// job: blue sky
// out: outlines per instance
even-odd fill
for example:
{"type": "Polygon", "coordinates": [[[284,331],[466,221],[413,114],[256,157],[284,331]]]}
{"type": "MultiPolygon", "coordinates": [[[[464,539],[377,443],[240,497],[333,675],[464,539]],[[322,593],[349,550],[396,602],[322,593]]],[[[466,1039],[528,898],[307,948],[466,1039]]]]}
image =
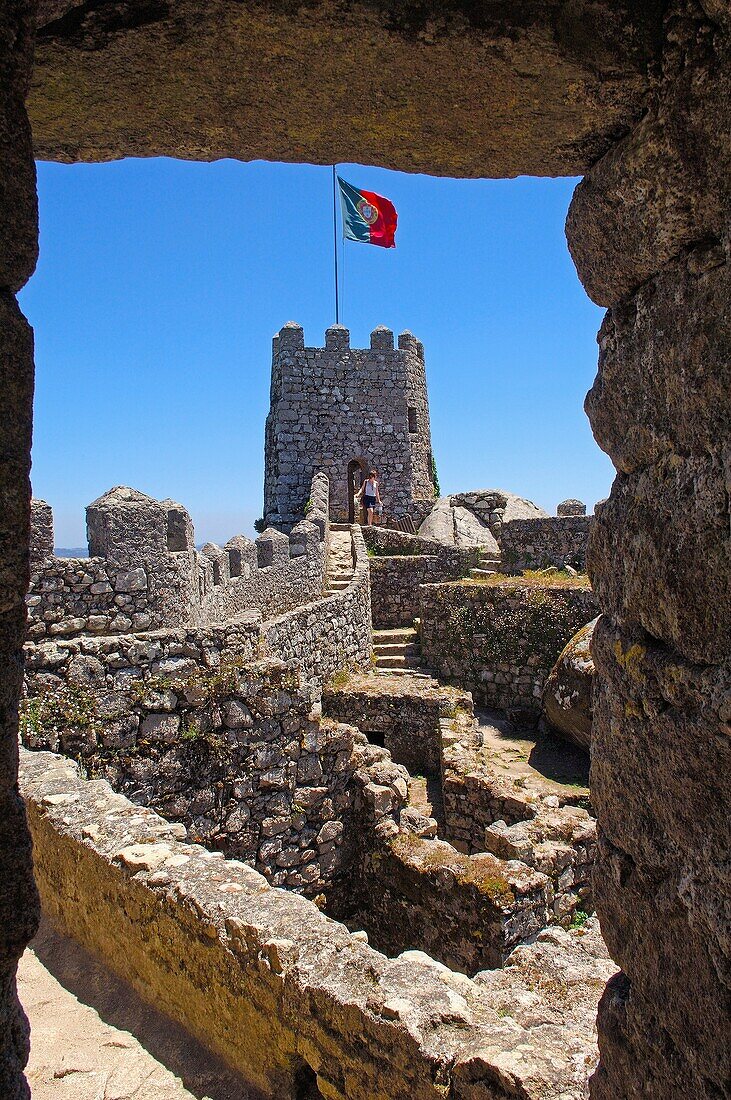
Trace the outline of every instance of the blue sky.
{"type": "MultiPolygon", "coordinates": [[[[306,343],[319,346],[333,317],[331,170],[316,166],[224,161],[208,164],[152,159],[89,165],[38,164],[42,250],[37,272],[20,297],[35,331],[37,372],[32,480],[34,492],[54,505],[57,546],[85,544],[84,506],[108,488],[125,483],[159,498],[178,498],[192,513],[198,542],[249,532],[262,510],[263,432],[268,405],[271,335],[289,319],[304,324],[306,343]]],[[[343,164],[339,173],[352,184],[388,195],[400,212],[396,250],[346,244],[342,320],[351,330],[351,345],[365,347],[376,324],[413,331],[425,344],[434,449],[443,493],[498,486],[528,497],[549,510],[569,495],[593,504],[608,493],[614,471],[593,439],[581,405],[597,369],[596,333],[602,317],[578,284],[562,230],[575,180],[456,181],[343,164]]]]}

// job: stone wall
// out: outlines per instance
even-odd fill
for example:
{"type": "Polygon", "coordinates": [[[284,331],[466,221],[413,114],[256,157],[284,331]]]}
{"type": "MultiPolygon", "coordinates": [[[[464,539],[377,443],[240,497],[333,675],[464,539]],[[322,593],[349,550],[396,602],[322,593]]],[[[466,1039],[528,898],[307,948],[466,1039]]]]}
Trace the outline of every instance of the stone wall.
{"type": "Polygon", "coordinates": [[[547,876],[552,886],[548,900],[550,920],[568,925],[577,912],[591,913],[594,907],[592,876],[596,855],[596,821],[590,813],[585,792],[556,787],[554,793],[548,793],[530,777],[515,777],[496,768],[489,745],[484,745],[479,727],[471,720],[468,710],[460,707],[449,729],[442,730],[441,768],[444,830],[443,837],[463,853],[480,853],[486,850],[507,861],[517,860],[547,876]]]}
{"type": "Polygon", "coordinates": [[[354,526],[351,531],[354,572],[348,587],[341,592],[330,594],[315,602],[269,621],[263,625],[263,642],[268,652],[286,661],[296,661],[306,679],[321,683],[343,668],[362,668],[369,665],[372,654],[372,644],[369,563],[360,527],[354,526]]]}
{"type": "Polygon", "coordinates": [[[503,524],[498,536],[501,553],[501,571],[509,574],[545,568],[551,566],[561,569],[567,565],[580,572],[586,572],[586,550],[593,517],[572,515],[535,519],[513,520],[503,524]]]}
{"type": "Polygon", "coordinates": [[[176,646],[169,638],[134,643],[127,639],[115,648],[87,645],[83,653],[71,654],[69,645],[59,650],[65,660],[51,673],[36,673],[30,664],[21,730],[28,748],[57,750],[80,761],[88,775],[106,778],[117,791],[183,825],[191,837],[211,848],[251,863],[273,883],[317,895],[339,869],[338,851],[352,793],[350,788],[357,766],[352,727],[320,722],[319,695],[302,683],[297,670],[271,660],[252,664],[245,651],[252,636],[244,630],[238,650],[230,636],[220,638],[227,648],[218,651],[204,638],[195,659],[195,638],[176,646]]]}
{"type": "Polygon", "coordinates": [[[32,576],[27,598],[30,639],[88,633],[103,635],[224,621],[244,611],[258,609],[265,616],[276,615],[320,596],[323,589],[327,547],[328,501],[327,478],[315,474],[310,489],[311,506],[307,518],[295,526],[289,536],[269,528],[255,541],[236,535],[223,548],[210,543],[197,553],[192,522],[184,507],[171,501],[159,502],[125,486],[113,489],[87,508],[90,558],[56,558],[53,553],[52,513],[45,501],[32,502],[32,576]]]}
{"type": "Polygon", "coordinates": [[[325,685],[322,697],[323,712],[334,720],[353,724],[366,734],[371,742],[385,747],[394,761],[405,766],[412,775],[439,775],[441,770],[442,740],[442,726],[452,720],[458,708],[472,713],[472,701],[468,694],[457,689],[434,685],[433,681],[415,681],[407,676],[397,680],[393,677],[356,676],[349,676],[345,682],[325,685]]]}
{"type": "Polygon", "coordinates": [[[374,947],[391,956],[415,947],[455,970],[472,975],[485,968],[501,966],[512,948],[536,935],[547,924],[551,895],[550,879],[517,860],[509,863],[488,853],[466,857],[442,840],[419,837],[408,831],[394,829],[393,834],[366,852],[359,873],[359,886],[363,891],[364,905],[359,915],[374,947]]]}
{"type": "Polygon", "coordinates": [[[515,936],[528,937],[536,920],[569,923],[576,910],[592,911],[591,873],[596,851],[595,822],[586,809],[586,793],[563,791],[547,795],[522,778],[519,782],[497,771],[474,718],[471,695],[454,688],[407,676],[398,677],[350,676],[346,682],[326,686],[322,698],[324,714],[355,725],[376,745],[383,745],[395,762],[405,765],[412,774],[441,778],[442,805],[439,820],[425,818],[411,806],[399,816],[400,835],[381,836],[376,846],[363,846],[350,858],[355,870],[345,898],[336,898],[336,912],[350,914],[351,923],[360,919],[375,945],[386,951],[400,950],[409,942],[420,944],[445,963],[469,971],[480,965],[496,965],[515,936]],[[546,876],[545,881],[530,878],[525,869],[499,867],[493,862],[468,858],[487,851],[507,861],[517,860],[546,876]],[[449,844],[428,844],[437,834],[449,844]],[[496,877],[504,886],[495,892],[496,877]]]}
{"type": "Polygon", "coordinates": [[[464,577],[478,562],[478,550],[450,547],[435,541],[380,527],[363,527],[363,535],[370,554],[371,602],[374,628],[381,629],[412,625],[419,612],[419,586],[424,584],[464,577]]]}
{"type": "Polygon", "coordinates": [[[545,680],[567,641],[597,613],[596,598],[589,588],[538,586],[516,581],[497,584],[467,581],[424,586],[420,591],[421,645],[425,663],[440,675],[472,692],[476,701],[489,706],[523,712],[522,718],[538,717],[545,680]]]}
{"type": "Polygon", "coordinates": [[[303,517],[313,475],[320,469],[330,478],[330,518],[349,522],[349,468],[359,487],[370,467],[377,467],[381,480],[381,496],[387,515],[394,517],[409,514],[413,501],[435,498],[431,467],[431,444],[423,346],[408,332],[400,334],[396,350],[392,332],[382,327],[372,331],[370,350],[351,349],[348,329],[337,325],[326,330],[326,348],[305,348],[302,328],[290,322],[274,337],[270,407],[266,425],[265,454],[264,522],[286,530],[303,517]]]}
{"type": "Polygon", "coordinates": [[[396,1095],[423,1100],[494,1100],[509,1066],[511,1085],[528,1100],[581,1100],[587,1075],[597,1059],[592,1031],[598,989],[614,970],[594,929],[569,933],[556,929],[539,933],[538,943],[515,950],[502,970],[480,972],[473,981],[414,951],[389,960],[299,896],[271,887],[255,870],[176,837],[175,829],[150,810],[133,805],[102,781],[82,781],[73,762],[47,753],[23,753],[23,791],[29,806],[41,893],[48,915],[148,999],[156,1002],[272,1100],[301,1100],[308,1092],[335,1100],[392,1100],[396,1095]]]}
{"type": "Polygon", "coordinates": [[[0,419],[0,1050],[0,1094],[10,1100],[23,1100],[30,1095],[22,1073],[28,1054],[28,1023],[16,996],[16,963],[38,925],[38,901],[32,873],[30,840],[24,807],[17,790],[18,699],[22,682],[21,652],[25,626],[24,600],[29,574],[30,461],[34,375],[32,331],[14,297],[34,271],[38,250],[38,225],[32,138],[23,102],[30,82],[35,4],[28,0],[0,4],[0,392],[3,404],[0,419]]]}
{"type": "Polygon", "coordinates": [[[567,236],[580,278],[593,299],[609,308],[599,334],[599,371],[585,403],[596,439],[619,470],[610,496],[597,515],[589,547],[589,570],[604,614],[595,632],[594,651],[599,687],[593,715],[597,741],[592,747],[592,791],[600,822],[600,855],[596,879],[597,905],[610,948],[625,973],[606,991],[599,1017],[602,1065],[592,1084],[594,1100],[622,1095],[709,1099],[729,1092],[731,1049],[719,1014],[727,1011],[731,952],[728,919],[721,918],[729,893],[728,822],[731,815],[729,708],[731,621],[731,558],[729,476],[731,270],[728,213],[731,202],[731,18],[725,2],[678,0],[666,8],[661,69],[643,117],[587,174],[575,193],[567,223],[567,236]]]}

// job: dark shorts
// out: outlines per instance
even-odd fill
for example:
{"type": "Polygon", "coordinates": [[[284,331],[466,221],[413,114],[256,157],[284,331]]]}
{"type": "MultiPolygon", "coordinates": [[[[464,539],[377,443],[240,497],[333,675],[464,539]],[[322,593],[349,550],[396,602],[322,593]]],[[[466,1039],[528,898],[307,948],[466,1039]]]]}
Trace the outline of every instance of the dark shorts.
{"type": "Polygon", "coordinates": [[[374,509],[377,503],[376,498],[372,496],[364,495],[363,499],[365,510],[374,509]]]}

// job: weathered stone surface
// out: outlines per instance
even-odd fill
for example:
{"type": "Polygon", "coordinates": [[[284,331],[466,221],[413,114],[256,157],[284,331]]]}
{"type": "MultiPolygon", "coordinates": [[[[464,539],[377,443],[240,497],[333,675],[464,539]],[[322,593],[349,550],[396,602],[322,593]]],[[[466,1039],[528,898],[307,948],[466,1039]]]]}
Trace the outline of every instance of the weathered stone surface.
{"type": "Polygon", "coordinates": [[[688,252],[676,263],[669,264],[625,304],[610,309],[599,333],[599,372],[585,404],[597,442],[608,453],[619,470],[630,474],[675,451],[684,456],[705,454],[726,441],[731,421],[731,364],[728,351],[731,334],[731,267],[726,244],[688,252]],[[698,270],[690,270],[703,256],[707,262],[698,270]]]}
{"type": "Polygon", "coordinates": [[[31,0],[15,0],[0,7],[0,290],[17,291],[29,278],[35,267],[38,251],[38,229],[35,175],[31,134],[24,106],[24,101],[30,78],[32,51],[32,23],[35,5],[31,0]]]}
{"type": "Polygon", "coordinates": [[[567,222],[568,244],[587,293],[600,304],[612,306],[649,278],[691,242],[709,242],[725,233],[731,190],[731,71],[729,39],[711,10],[706,16],[698,3],[670,3],[666,23],[661,76],[651,98],[649,110],[640,123],[588,172],[574,194],[567,222]]]}
{"type": "Polygon", "coordinates": [[[421,538],[434,540],[448,546],[456,546],[461,548],[482,547],[498,556],[499,547],[489,527],[478,519],[468,508],[454,505],[452,496],[439,499],[432,510],[419,527],[419,534],[421,538]]]}
{"type": "Polygon", "coordinates": [[[563,501],[557,505],[556,513],[558,517],[567,516],[586,515],[586,506],[582,501],[572,498],[563,501]]]}
{"type": "Polygon", "coordinates": [[[435,1100],[451,1091],[456,1100],[495,1100],[497,1081],[510,1080],[510,1090],[529,1100],[581,1100],[596,1057],[593,1022],[599,989],[614,970],[595,929],[541,932],[537,943],[512,953],[504,970],[481,973],[475,982],[414,950],[388,960],[302,898],[271,888],[258,873],[238,862],[215,859],[198,845],[177,841],[160,817],[113,794],[106,783],[80,781],[76,765],[49,754],[25,753],[23,790],[30,804],[43,900],[55,921],[94,950],[113,970],[150,996],[269,1097],[302,1097],[302,1081],[317,1081],[319,1094],[340,1100],[392,1100],[396,1096],[435,1100]],[[157,871],[131,867],[113,857],[121,847],[154,836],[171,851],[157,871]]]}
{"type": "Polygon", "coordinates": [[[498,542],[503,525],[513,520],[544,517],[548,514],[529,501],[503,490],[484,489],[440,498],[419,528],[419,535],[450,545],[465,547],[481,546],[488,553],[498,557],[500,552],[498,542]]]}
{"type": "Polygon", "coordinates": [[[126,155],[313,161],[326,164],[346,160],[456,176],[572,175],[585,171],[639,114],[648,85],[648,68],[657,56],[661,4],[627,0],[560,5],[544,0],[518,7],[492,3],[475,8],[455,1],[406,6],[391,0],[368,0],[334,7],[319,0],[295,24],[292,10],[277,4],[210,0],[204,7],[179,0],[169,3],[88,5],[76,0],[42,0],[39,7],[35,70],[30,108],[38,157],[65,160],[103,160],[126,155]]]}
{"type": "Polygon", "coordinates": [[[596,518],[589,545],[589,572],[602,609],[621,621],[640,624],[655,638],[664,639],[689,660],[715,662],[731,647],[731,541],[729,537],[729,475],[726,456],[714,450],[707,456],[667,453],[655,463],[632,474],[620,474],[615,481],[612,494],[596,518]]]}
{"type": "Polygon", "coordinates": [[[731,673],[727,656],[721,665],[693,664],[639,631],[620,630],[602,615],[595,632],[594,654],[602,689],[596,701],[592,753],[592,797],[600,820],[600,866],[595,881],[597,904],[611,953],[630,978],[606,993],[600,1020],[603,1067],[592,1094],[604,1100],[620,1091],[628,1096],[697,1097],[703,1100],[724,1095],[731,1072],[727,1027],[729,1000],[731,944],[728,899],[731,894],[728,853],[728,823],[731,810],[731,742],[729,738],[731,673]]]}
{"type": "Polygon", "coordinates": [[[594,619],[575,634],[565,647],[546,680],[543,696],[543,708],[544,714],[551,726],[574,743],[589,750],[591,742],[592,716],[592,699],[595,671],[591,650],[592,637],[598,620],[594,619]]]}
{"type": "MultiPolygon", "coordinates": [[[[29,1096],[22,1074],[27,1055],[28,1036],[27,1023],[14,991],[16,963],[34,932],[38,916],[37,897],[32,877],[30,840],[23,805],[17,793],[17,767],[18,701],[22,679],[21,649],[25,624],[23,600],[29,573],[30,458],[33,386],[33,341],[31,329],[20,312],[12,294],[0,288],[0,392],[3,404],[0,419],[0,718],[0,1094],[14,1100],[29,1096]]],[[[10,60],[5,52],[27,33],[28,10],[22,4],[17,15],[10,16],[5,8],[0,13],[0,78],[20,71],[20,59],[10,60]]],[[[7,156],[0,165],[0,200],[18,201],[12,215],[23,217],[23,194],[15,185],[3,186],[9,174],[17,170],[19,180],[32,180],[22,162],[28,146],[21,147],[20,159],[7,156]]],[[[0,265],[6,260],[17,274],[21,269],[20,255],[28,255],[22,243],[19,254],[7,249],[0,228],[0,265]]],[[[1,82],[0,96],[19,94],[14,75],[10,90],[1,82]]],[[[0,222],[6,217],[9,208],[2,206],[0,222]]],[[[17,285],[24,280],[19,275],[10,281],[17,285]]],[[[22,104],[15,101],[15,109],[20,112],[22,104]]],[[[7,267],[2,277],[10,278],[7,267]]]]}

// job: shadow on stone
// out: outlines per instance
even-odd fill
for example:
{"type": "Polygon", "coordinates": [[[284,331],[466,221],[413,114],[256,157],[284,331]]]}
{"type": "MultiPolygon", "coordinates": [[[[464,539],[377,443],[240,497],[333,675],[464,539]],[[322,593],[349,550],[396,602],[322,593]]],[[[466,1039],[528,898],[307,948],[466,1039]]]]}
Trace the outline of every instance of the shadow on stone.
{"type": "Polygon", "coordinates": [[[253,1090],[251,1086],[182,1027],[142,1000],[130,985],[116,976],[93,955],[74,940],[62,934],[50,920],[43,916],[38,934],[31,945],[36,956],[54,977],[81,1002],[93,1008],[106,1023],[132,1034],[148,1052],[181,1080],[187,1090],[200,1100],[264,1100],[262,1094],[253,1090]]]}

